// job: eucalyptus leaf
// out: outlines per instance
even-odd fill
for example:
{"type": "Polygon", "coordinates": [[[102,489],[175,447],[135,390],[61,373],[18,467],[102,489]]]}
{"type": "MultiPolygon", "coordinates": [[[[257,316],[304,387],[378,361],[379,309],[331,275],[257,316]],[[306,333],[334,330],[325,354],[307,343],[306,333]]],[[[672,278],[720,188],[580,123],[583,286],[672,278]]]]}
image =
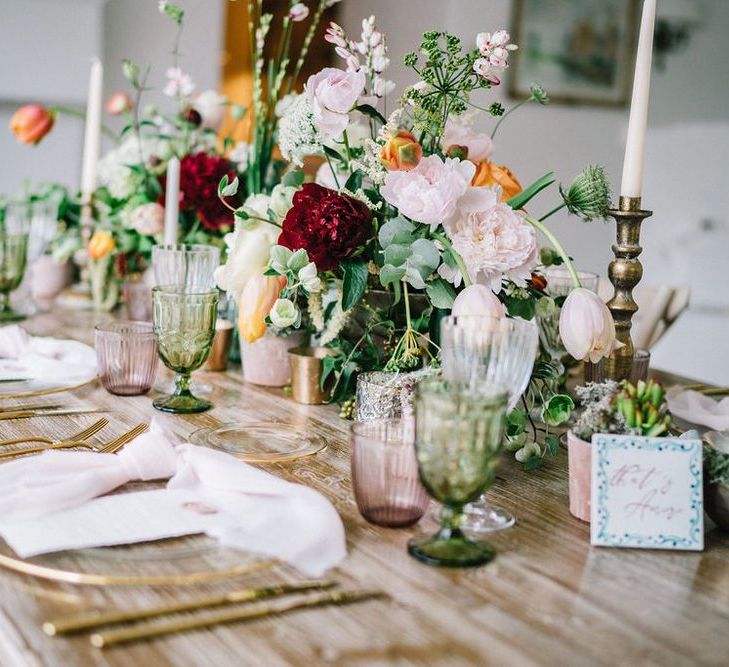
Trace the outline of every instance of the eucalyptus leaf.
{"type": "Polygon", "coordinates": [[[401,266],[397,267],[387,264],[381,268],[379,276],[380,276],[380,281],[383,286],[387,286],[389,284],[396,284],[399,288],[399,282],[405,275],[405,268],[401,266]]]}
{"type": "Polygon", "coordinates": [[[384,254],[385,263],[395,266],[401,266],[412,256],[413,250],[408,246],[397,244],[391,244],[385,249],[384,254]]]}
{"type": "Polygon", "coordinates": [[[305,177],[303,171],[295,170],[285,173],[282,179],[281,184],[286,187],[295,187],[297,188],[303,184],[305,177]]]}
{"type": "Polygon", "coordinates": [[[446,309],[452,308],[456,295],[455,288],[449,283],[442,279],[437,279],[427,283],[426,288],[426,292],[430,301],[435,308],[446,309]]]}
{"type": "Polygon", "coordinates": [[[397,217],[387,221],[380,229],[378,235],[378,239],[382,248],[386,248],[393,243],[402,244],[409,244],[412,240],[412,233],[415,228],[414,224],[401,217],[397,217]]]}

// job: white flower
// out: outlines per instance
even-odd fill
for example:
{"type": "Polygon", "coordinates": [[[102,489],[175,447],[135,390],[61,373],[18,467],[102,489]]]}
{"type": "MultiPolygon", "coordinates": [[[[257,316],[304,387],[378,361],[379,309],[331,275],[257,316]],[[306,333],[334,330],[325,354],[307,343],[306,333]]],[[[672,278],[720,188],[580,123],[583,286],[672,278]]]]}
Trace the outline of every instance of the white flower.
{"type": "Polygon", "coordinates": [[[239,140],[231,150],[228,156],[230,161],[236,164],[237,171],[242,174],[246,172],[248,165],[248,161],[251,154],[251,146],[246,142],[239,140]]]}
{"type": "Polygon", "coordinates": [[[450,117],[446,122],[441,144],[443,148],[444,153],[448,154],[449,149],[453,147],[464,147],[467,151],[467,159],[474,162],[479,162],[489,159],[494,150],[494,146],[493,142],[488,134],[477,132],[464,123],[460,123],[450,117]]]}
{"type": "Polygon", "coordinates": [[[315,263],[310,262],[298,271],[298,279],[304,289],[311,294],[317,292],[321,291],[321,280],[318,275],[318,271],[315,263]]]}
{"type": "MultiPolygon", "coordinates": [[[[443,224],[455,250],[462,257],[471,279],[475,282],[489,286],[497,293],[501,288],[501,282],[504,277],[509,278],[520,286],[524,286],[538,262],[538,250],[535,231],[522,212],[515,211],[506,204],[498,201],[500,193],[498,189],[482,188],[471,188],[473,197],[463,197],[459,214],[443,224]],[[491,191],[492,206],[484,207],[484,194],[491,191]]],[[[456,285],[460,283],[460,272],[448,268],[438,272],[456,285]]]]}
{"type": "Polygon", "coordinates": [[[313,111],[307,95],[297,95],[279,121],[279,128],[278,137],[280,150],[284,158],[299,166],[303,164],[304,157],[321,153],[322,149],[322,139],[314,123],[313,111]]]}
{"type": "Polygon", "coordinates": [[[187,97],[194,92],[195,86],[190,76],[186,74],[179,68],[168,68],[166,72],[167,82],[163,90],[164,95],[171,97],[187,97]]]}
{"type": "Polygon", "coordinates": [[[159,0],[158,3],[158,11],[161,13],[165,13],[166,9],[168,5],[168,0],[159,0]]]}
{"type": "Polygon", "coordinates": [[[136,230],[139,234],[149,236],[155,236],[163,231],[164,227],[164,218],[165,214],[164,209],[160,204],[154,202],[138,206],[132,210],[129,216],[130,226],[136,230]]]}
{"type": "Polygon", "coordinates": [[[277,102],[275,108],[275,115],[279,118],[283,117],[292,106],[293,104],[300,95],[296,93],[288,93],[277,102]]]}
{"type": "Polygon", "coordinates": [[[309,13],[309,8],[303,3],[299,2],[294,5],[290,8],[288,16],[294,22],[300,22],[304,20],[308,17],[309,13]]]}
{"type": "Polygon", "coordinates": [[[330,138],[339,138],[347,127],[349,123],[349,113],[357,102],[364,89],[366,82],[366,77],[363,71],[346,71],[336,68],[329,67],[308,78],[305,88],[305,92],[309,100],[313,113],[314,123],[321,134],[330,138]]]}
{"type": "Polygon", "coordinates": [[[315,178],[315,183],[332,190],[338,190],[345,185],[349,175],[347,171],[335,167],[336,177],[328,163],[324,162],[318,169],[315,178]]]}
{"type": "Polygon", "coordinates": [[[269,207],[279,221],[283,220],[291,207],[294,194],[297,192],[297,188],[292,186],[286,186],[279,184],[274,187],[271,194],[269,207]]]}
{"type": "Polygon", "coordinates": [[[272,324],[280,330],[293,325],[299,317],[298,311],[293,302],[287,299],[282,299],[278,298],[274,304],[269,314],[272,324]]]}
{"type": "Polygon", "coordinates": [[[493,72],[493,67],[487,58],[478,58],[473,65],[474,72],[493,85],[499,85],[501,82],[500,78],[493,72]]]}
{"type": "Polygon", "coordinates": [[[97,174],[99,185],[105,186],[114,199],[123,200],[128,198],[143,186],[144,175],[130,168],[130,166],[141,165],[143,160],[148,169],[154,160],[166,161],[171,155],[170,147],[167,141],[151,136],[143,136],[141,146],[136,136],[132,133],[125,138],[121,143],[102,157],[97,165],[97,174]]]}
{"type": "Polygon", "coordinates": [[[259,218],[265,220],[269,220],[268,210],[271,204],[271,197],[268,195],[260,193],[262,194],[253,194],[248,196],[243,205],[243,209],[245,213],[254,218],[259,218]]]}
{"type": "Polygon", "coordinates": [[[224,118],[225,110],[226,98],[214,90],[207,90],[198,94],[192,102],[192,106],[200,115],[202,120],[201,127],[211,129],[217,132],[219,130],[224,118]]]}
{"type": "Polygon", "coordinates": [[[217,285],[238,301],[246,284],[252,275],[262,272],[268,264],[271,248],[277,241],[280,231],[276,226],[263,222],[259,222],[253,226],[236,224],[235,230],[224,237],[227,248],[227,259],[224,265],[215,270],[215,278],[217,285]]]}
{"type": "Polygon", "coordinates": [[[416,221],[435,227],[452,217],[457,211],[458,201],[468,190],[476,168],[472,162],[448,158],[443,161],[437,154],[422,158],[414,169],[407,171],[391,171],[387,173],[384,185],[381,189],[381,194],[388,203],[399,209],[400,213],[416,221]]]}

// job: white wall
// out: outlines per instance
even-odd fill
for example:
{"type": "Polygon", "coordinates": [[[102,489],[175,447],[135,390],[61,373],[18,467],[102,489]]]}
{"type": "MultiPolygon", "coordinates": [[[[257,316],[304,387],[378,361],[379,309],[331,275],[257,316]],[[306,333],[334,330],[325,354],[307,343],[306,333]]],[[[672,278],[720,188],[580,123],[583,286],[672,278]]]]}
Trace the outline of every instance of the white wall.
{"type": "MultiPolygon", "coordinates": [[[[643,232],[645,284],[690,284],[694,291],[694,308],[654,351],[655,365],[729,385],[729,292],[726,288],[726,272],[729,268],[729,185],[725,164],[729,141],[729,43],[725,37],[729,24],[729,3],[725,0],[701,0],[704,8],[703,25],[684,52],[669,56],[665,71],[654,71],[647,147],[644,204],[655,212],[643,232]],[[714,231],[699,231],[710,226],[714,231]]],[[[566,183],[587,163],[604,164],[615,190],[619,188],[628,110],[554,104],[548,107],[528,106],[518,111],[503,124],[497,136],[495,160],[508,164],[525,185],[551,169],[566,183]]],[[[511,26],[512,0],[361,0],[341,3],[341,23],[349,33],[357,34],[361,18],[374,13],[382,30],[388,34],[392,60],[391,77],[398,82],[398,90],[414,80],[401,64],[404,53],[416,49],[424,30],[448,30],[470,43],[478,32],[511,26]]],[[[582,268],[606,275],[614,232],[614,224],[585,224],[564,214],[552,218],[551,225],[582,268]]],[[[510,104],[504,87],[491,92],[488,99],[510,104]]],[[[548,198],[537,207],[548,211],[548,198]]]]}
{"type": "MultiPolygon", "coordinates": [[[[52,132],[36,147],[20,146],[7,128],[10,118],[17,107],[29,102],[85,108],[90,58],[95,55],[101,56],[105,66],[104,95],[127,88],[121,72],[121,59],[130,58],[141,65],[151,64],[150,85],[160,88],[169,63],[175,28],[169,19],[159,14],[156,0],[0,0],[0,191],[3,195],[19,192],[26,177],[33,184],[52,181],[77,187],[79,181],[83,133],[83,120],[60,116],[52,132]]],[[[218,86],[225,0],[181,0],[187,14],[185,30],[181,45],[181,65],[190,73],[200,89],[218,86]]],[[[151,93],[146,100],[160,104],[165,102],[159,93],[151,93]]],[[[114,126],[114,119],[107,118],[108,124],[114,126]]]]}

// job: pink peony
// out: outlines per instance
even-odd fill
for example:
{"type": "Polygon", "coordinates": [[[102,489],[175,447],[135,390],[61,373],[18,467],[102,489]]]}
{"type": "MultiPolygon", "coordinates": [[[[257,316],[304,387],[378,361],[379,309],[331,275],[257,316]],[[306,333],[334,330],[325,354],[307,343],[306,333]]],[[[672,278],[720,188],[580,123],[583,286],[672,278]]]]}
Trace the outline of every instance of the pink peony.
{"type": "Polygon", "coordinates": [[[131,227],[140,234],[146,236],[155,236],[163,231],[165,214],[163,206],[158,203],[148,203],[136,207],[131,212],[129,218],[131,227]]]}
{"type": "MultiPolygon", "coordinates": [[[[508,277],[522,287],[531,275],[532,270],[538,263],[538,250],[535,231],[522,212],[515,211],[506,204],[498,201],[499,189],[471,188],[479,191],[479,197],[471,199],[480,204],[468,207],[463,205],[468,198],[464,198],[460,207],[460,214],[445,223],[445,228],[455,250],[460,254],[473,281],[489,286],[497,293],[501,288],[502,277],[508,277]],[[490,207],[483,207],[484,196],[488,190],[491,194],[492,200],[490,207]]],[[[461,274],[444,265],[446,272],[441,274],[456,285],[460,284],[461,274]]]]}
{"type": "Polygon", "coordinates": [[[431,155],[420,160],[416,167],[408,171],[389,171],[380,192],[387,202],[398,209],[400,213],[415,221],[435,227],[457,214],[459,199],[469,190],[469,186],[475,172],[475,166],[472,162],[448,158],[443,161],[438,155],[431,155]]]}
{"type": "Polygon", "coordinates": [[[489,159],[495,149],[491,138],[488,134],[476,132],[469,126],[455,122],[449,119],[446,123],[443,137],[441,143],[444,154],[451,154],[452,150],[464,149],[461,157],[477,163],[489,159]]]}
{"type": "Polygon", "coordinates": [[[336,68],[324,68],[317,74],[310,76],[306,84],[305,90],[310,101],[313,111],[315,125],[322,135],[328,138],[339,138],[347,127],[349,120],[349,113],[356,104],[365,87],[366,79],[364,71],[349,72],[336,68]]]}

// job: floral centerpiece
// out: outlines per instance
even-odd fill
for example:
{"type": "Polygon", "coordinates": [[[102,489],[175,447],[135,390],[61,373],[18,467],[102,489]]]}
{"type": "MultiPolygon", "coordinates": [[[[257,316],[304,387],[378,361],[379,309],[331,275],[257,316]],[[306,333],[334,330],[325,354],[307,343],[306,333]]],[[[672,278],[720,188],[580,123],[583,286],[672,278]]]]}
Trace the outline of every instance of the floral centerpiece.
{"type": "MultiPolygon", "coordinates": [[[[563,207],[585,220],[604,217],[609,206],[609,189],[602,168],[589,166],[567,187],[561,187],[548,213],[536,216],[534,198],[555,183],[552,172],[525,188],[508,168],[495,161],[495,134],[510,112],[499,103],[477,104],[477,95],[498,86],[515,46],[506,30],[478,34],[473,48],[466,48],[456,36],[441,32],[426,32],[419,50],[404,57],[418,80],[402,94],[396,109],[384,117],[394,86],[384,75],[389,63],[386,40],[371,17],[363,21],[360,39],[352,40],[333,22],[325,34],[345,66],[327,68],[309,78],[302,93],[289,95],[280,104],[277,137],[283,157],[292,162],[274,206],[254,206],[250,200],[235,212],[238,222],[229,242],[228,263],[220,273],[220,284],[242,303],[252,299],[260,306],[249,315],[280,330],[306,324],[319,342],[337,353],[324,359],[324,381],[334,375],[333,400],[348,404],[352,397],[356,373],[368,370],[410,371],[437,362],[437,323],[444,313],[479,313],[534,318],[541,308],[550,307],[542,267],[563,262],[579,288],[580,282],[568,254],[544,222],[563,207]],[[305,182],[298,168],[309,155],[319,155],[323,162],[314,182],[305,182]],[[476,130],[474,113],[494,119],[491,134],[476,130]],[[268,233],[278,237],[268,255],[260,238],[268,233]],[[537,237],[540,231],[552,246],[540,250],[537,237]],[[385,301],[372,298],[383,292],[385,301]]],[[[609,312],[578,288],[563,303],[564,346],[579,358],[595,361],[611,353],[616,344],[609,312]]],[[[556,392],[559,371],[544,357],[537,363],[528,396],[540,402],[546,428],[566,421],[573,406],[571,398],[556,392]]],[[[511,417],[511,435],[518,438],[526,430],[529,410],[524,408],[511,417]]],[[[535,84],[528,101],[546,105],[547,94],[535,84]]],[[[543,456],[532,433],[530,463],[536,466],[543,456]]],[[[236,193],[236,184],[224,179],[219,190],[222,197],[236,193]]]]}

